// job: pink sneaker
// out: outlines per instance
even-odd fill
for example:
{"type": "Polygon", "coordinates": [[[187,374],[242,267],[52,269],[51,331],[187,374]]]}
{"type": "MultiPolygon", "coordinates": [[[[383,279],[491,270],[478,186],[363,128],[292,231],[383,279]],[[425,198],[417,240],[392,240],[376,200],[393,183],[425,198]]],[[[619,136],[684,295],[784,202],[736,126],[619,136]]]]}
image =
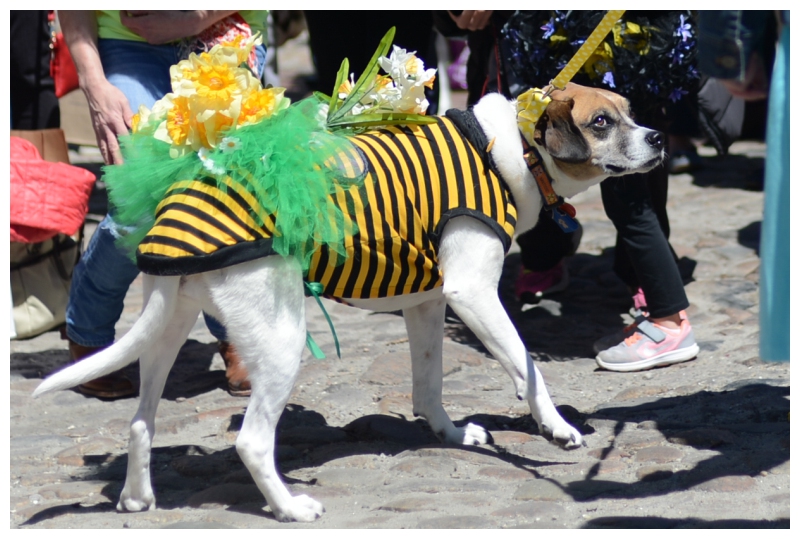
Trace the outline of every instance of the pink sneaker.
{"type": "Polygon", "coordinates": [[[569,278],[568,271],[562,259],[558,264],[549,270],[538,272],[523,269],[515,284],[515,292],[517,297],[521,302],[534,304],[539,302],[542,296],[563,290],[569,285],[569,278]]]}
{"type": "MultiPolygon", "coordinates": [[[[655,325],[647,318],[647,313],[638,313],[633,322],[624,328],[616,332],[601,338],[594,343],[593,348],[595,353],[597,354],[619,344],[638,330],[647,335],[651,334],[657,339],[661,339],[663,332],[659,332],[655,325]]],[[[682,309],[679,313],[681,320],[687,319],[686,311],[682,309]]]]}
{"type": "Polygon", "coordinates": [[[694,337],[692,328],[688,320],[684,318],[681,322],[680,328],[674,330],[655,324],[651,324],[656,331],[650,331],[646,333],[639,327],[619,344],[599,353],[596,358],[598,365],[608,370],[620,372],[640,371],[690,360],[697,356],[699,349],[694,337]]]}

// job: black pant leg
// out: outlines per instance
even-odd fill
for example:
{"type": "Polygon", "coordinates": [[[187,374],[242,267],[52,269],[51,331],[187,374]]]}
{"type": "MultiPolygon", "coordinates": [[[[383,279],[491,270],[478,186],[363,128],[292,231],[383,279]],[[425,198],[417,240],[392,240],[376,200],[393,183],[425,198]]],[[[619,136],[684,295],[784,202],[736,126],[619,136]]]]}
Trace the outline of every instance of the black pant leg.
{"type": "Polygon", "coordinates": [[[10,10],[10,68],[11,129],[29,130],[60,127],[60,114],[58,100],[55,95],[54,84],[49,74],[50,54],[50,34],[46,10],[30,11],[10,10]]]}
{"type": "Polygon", "coordinates": [[[521,261],[524,268],[530,271],[546,271],[553,268],[565,257],[574,254],[580,238],[577,232],[566,233],[561,230],[552,218],[550,212],[543,210],[540,213],[539,220],[534,228],[519,235],[516,239],[521,251],[521,261]]]}
{"type": "Polygon", "coordinates": [[[644,292],[651,316],[658,318],[668,316],[688,307],[688,303],[674,253],[662,229],[651,198],[647,175],[636,174],[617,178],[610,178],[601,183],[601,193],[606,213],[617,229],[617,245],[615,255],[614,270],[633,291],[641,287],[644,292]]]}

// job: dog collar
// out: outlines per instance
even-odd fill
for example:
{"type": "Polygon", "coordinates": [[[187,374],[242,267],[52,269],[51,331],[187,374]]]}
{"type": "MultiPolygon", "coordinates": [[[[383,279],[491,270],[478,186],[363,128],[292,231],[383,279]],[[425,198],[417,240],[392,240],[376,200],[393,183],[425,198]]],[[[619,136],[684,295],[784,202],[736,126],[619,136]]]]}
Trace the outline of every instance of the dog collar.
{"type": "Polygon", "coordinates": [[[565,202],[563,198],[555,193],[552,187],[552,182],[543,165],[543,161],[536,148],[528,143],[524,135],[522,135],[523,149],[523,157],[528,168],[534,177],[543,200],[544,209],[550,212],[552,218],[563,232],[572,232],[578,229],[578,223],[574,218],[576,214],[575,208],[570,204],[565,202]]]}

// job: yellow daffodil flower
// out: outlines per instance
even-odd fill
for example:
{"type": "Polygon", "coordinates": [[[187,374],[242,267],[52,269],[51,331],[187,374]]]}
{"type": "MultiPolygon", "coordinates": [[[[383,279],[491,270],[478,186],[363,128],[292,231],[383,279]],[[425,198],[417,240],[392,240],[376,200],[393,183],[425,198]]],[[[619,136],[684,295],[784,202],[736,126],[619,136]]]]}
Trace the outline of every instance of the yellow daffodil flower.
{"type": "Polygon", "coordinates": [[[238,125],[252,124],[271,116],[276,112],[283,98],[285,90],[284,88],[269,88],[252,93],[242,101],[241,109],[237,121],[238,125]]]}
{"type": "Polygon", "coordinates": [[[178,146],[185,144],[189,135],[191,120],[191,112],[189,106],[189,102],[186,97],[178,96],[173,99],[173,106],[167,113],[167,131],[172,142],[178,146]]]}

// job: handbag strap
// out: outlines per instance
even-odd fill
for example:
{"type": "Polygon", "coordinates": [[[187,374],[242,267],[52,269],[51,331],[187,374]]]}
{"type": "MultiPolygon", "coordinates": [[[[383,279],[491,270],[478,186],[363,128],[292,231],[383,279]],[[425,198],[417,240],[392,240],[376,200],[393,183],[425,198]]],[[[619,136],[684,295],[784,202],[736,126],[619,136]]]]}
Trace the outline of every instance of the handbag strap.
{"type": "Polygon", "coordinates": [[[82,254],[81,249],[83,241],[83,227],[79,230],[77,240],[70,237],[58,234],[52,238],[52,247],[46,251],[40,252],[45,242],[32,244],[29,252],[32,256],[25,258],[23,261],[10,263],[10,270],[13,271],[25,268],[37,264],[42,261],[52,257],[60,276],[65,280],[71,279],[72,271],[68,270],[64,263],[60,254],[71,249],[76,248],[76,257],[72,267],[78,263],[82,254]]]}

